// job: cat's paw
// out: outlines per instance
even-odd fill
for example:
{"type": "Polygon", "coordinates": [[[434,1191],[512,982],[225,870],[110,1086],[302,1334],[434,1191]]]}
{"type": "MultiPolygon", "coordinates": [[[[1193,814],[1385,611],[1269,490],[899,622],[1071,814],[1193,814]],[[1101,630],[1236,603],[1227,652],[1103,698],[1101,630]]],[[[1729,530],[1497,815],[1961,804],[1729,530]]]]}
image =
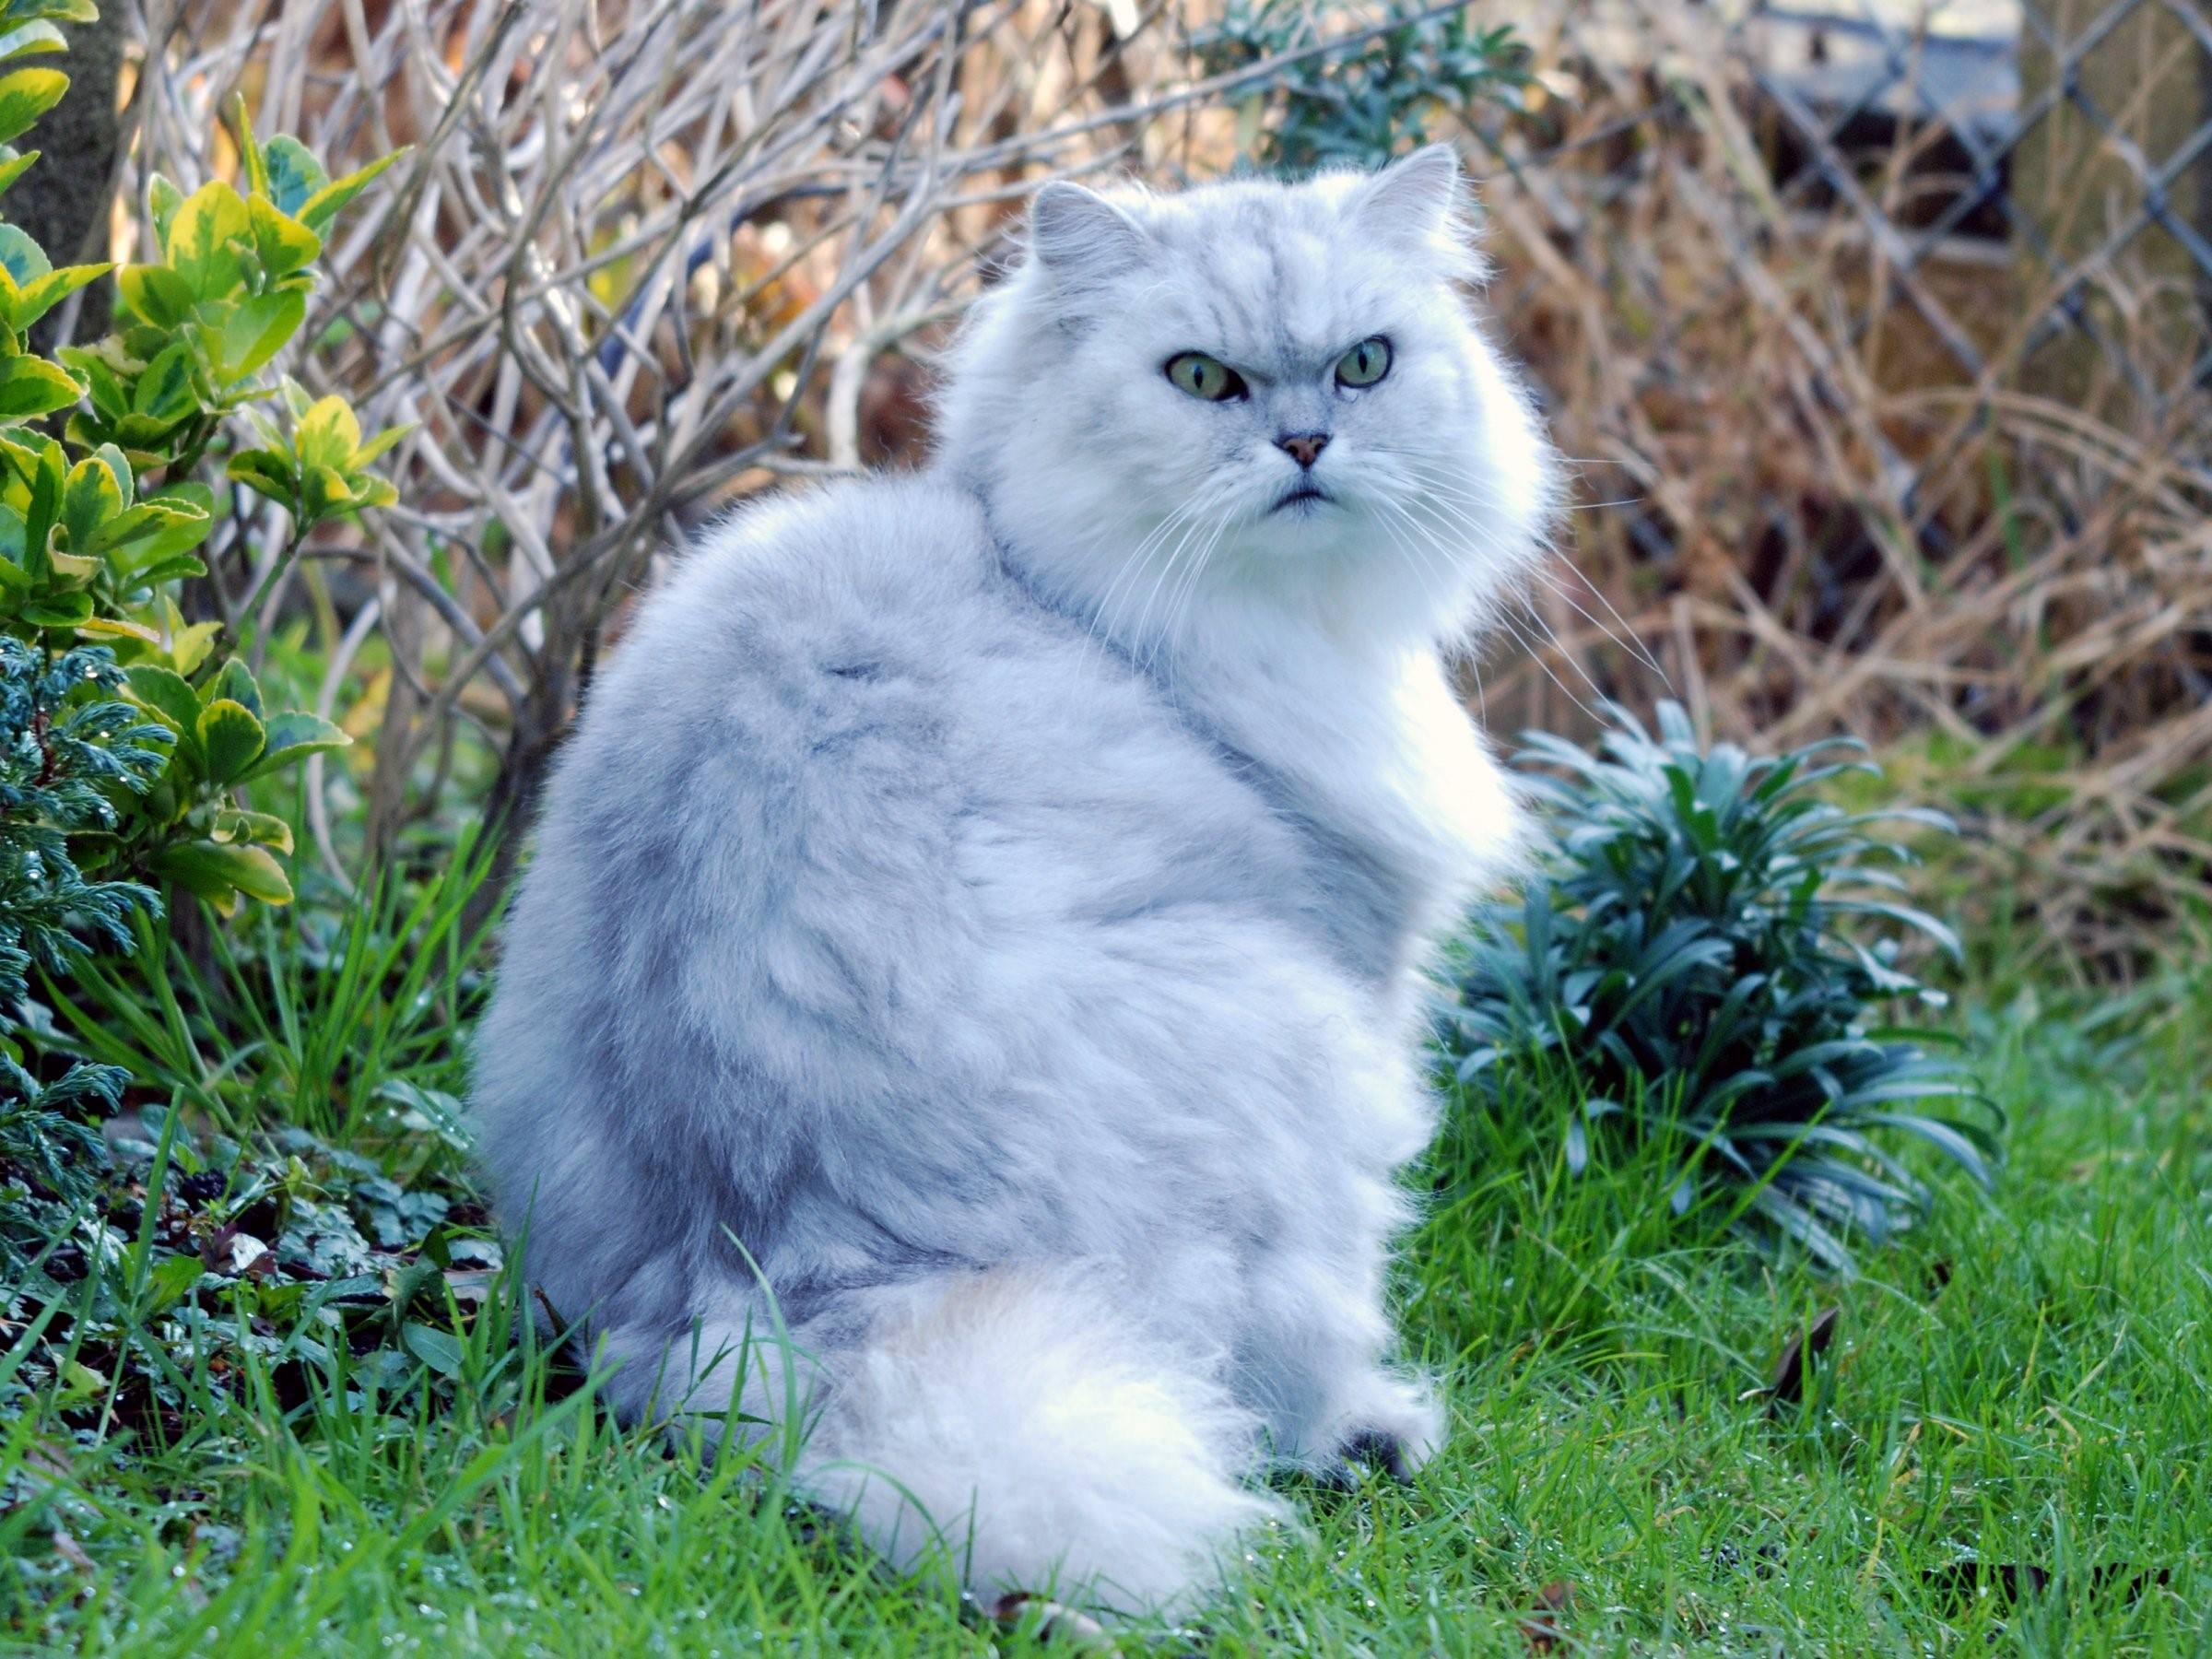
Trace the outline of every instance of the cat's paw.
{"type": "Polygon", "coordinates": [[[1422,1460],[1401,1438],[1384,1430],[1364,1429],[1354,1431],[1338,1450],[1327,1485],[1348,1486],[1356,1480],[1356,1468],[1363,1466],[1386,1475],[1400,1484],[1410,1484],[1422,1460]]]}
{"type": "Polygon", "coordinates": [[[1347,1429],[1339,1436],[1325,1480],[1332,1485],[1353,1484],[1358,1465],[1369,1466],[1402,1483],[1408,1483],[1437,1450],[1442,1440],[1443,1412],[1434,1396],[1424,1387],[1395,1378],[1376,1378],[1371,1397],[1349,1417],[1347,1429]]]}

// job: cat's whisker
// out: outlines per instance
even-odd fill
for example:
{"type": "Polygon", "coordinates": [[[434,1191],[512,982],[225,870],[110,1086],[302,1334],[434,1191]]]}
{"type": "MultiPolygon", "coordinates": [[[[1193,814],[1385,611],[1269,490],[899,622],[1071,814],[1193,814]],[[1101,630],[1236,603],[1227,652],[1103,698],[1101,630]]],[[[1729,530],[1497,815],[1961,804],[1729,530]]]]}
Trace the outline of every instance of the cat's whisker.
{"type": "MultiPolygon", "coordinates": [[[[1449,559],[1440,560],[1436,553],[1423,548],[1417,543],[1408,543],[1399,536],[1387,520],[1378,521],[1392,535],[1394,542],[1418,561],[1424,574],[1436,577],[1441,586],[1434,601],[1440,605],[1448,600],[1454,583],[1449,559]]],[[[1418,530],[1419,526],[1404,507],[1385,499],[1380,503],[1406,523],[1410,529],[1418,530]]]]}
{"type": "Polygon", "coordinates": [[[1232,502],[1220,516],[1208,538],[1193,558],[1190,571],[1178,594],[1171,598],[1161,637],[1162,641],[1176,637],[1182,615],[1185,614],[1210,561],[1213,551],[1237,515],[1236,505],[1232,502]]]}
{"type": "MultiPolygon", "coordinates": [[[[1536,560],[1529,565],[1530,573],[1615,645],[1652,670],[1671,689],[1671,680],[1661,664],[1638,636],[1636,630],[1594,584],[1583,583],[1605,608],[1620,631],[1580,604],[1571,592],[1536,560]]],[[[1421,474],[1433,487],[1434,495],[1416,499],[1437,513],[1449,511],[1465,522],[1464,527],[1471,533],[1481,534],[1481,527],[1473,522],[1472,516],[1449,498],[1470,501],[1473,498],[1421,474]],[[1435,499],[1436,494],[1449,499],[1440,501],[1435,499]]],[[[1563,552],[1552,547],[1548,554],[1573,571],[1574,566],[1563,552]]],[[[1546,622],[1547,630],[1564,647],[1546,622]]]]}
{"type": "MultiPolygon", "coordinates": [[[[1177,571],[1182,558],[1196,536],[1202,533],[1202,522],[1194,513],[1178,538],[1174,548],[1157,577],[1130,638],[1135,642],[1145,639],[1154,606],[1170,578],[1177,571]]],[[[1157,658],[1159,642],[1155,640],[1147,658],[1148,664],[1157,658]]]]}
{"type": "MultiPolygon", "coordinates": [[[[1114,632],[1112,606],[1125,587],[1131,593],[1149,565],[1154,555],[1177,530],[1194,524],[1206,499],[1203,490],[1194,490],[1180,503],[1139,543],[1093,612],[1086,635],[1087,642],[1097,644],[1102,654],[1106,648],[1104,636],[1114,632]]],[[[1171,566],[1173,555],[1170,553],[1167,564],[1171,566]]]]}
{"type": "Polygon", "coordinates": [[[1581,605],[1569,588],[1538,564],[1532,566],[1531,574],[1605,635],[1608,640],[1656,673],[1671,692],[1672,687],[1665,669],[1627,622],[1594,585],[1590,589],[1626,632],[1618,634],[1613,628],[1581,605]]]}
{"type": "MultiPolygon", "coordinates": [[[[1526,630],[1518,625],[1509,608],[1498,611],[1498,620],[1529,646],[1536,664],[1577,707],[1594,720],[1597,716],[1550,667],[1545,660],[1543,644],[1531,639],[1526,630]]],[[[1606,694],[1542,615],[1529,608],[1527,614],[1544,631],[1552,648],[1565,659],[1600,701],[1607,700],[1606,694]]],[[[1431,522],[1452,529],[1480,534],[1478,525],[1449,519],[1441,507],[1416,499],[1408,504],[1430,512],[1431,522]]],[[[1442,551],[1433,529],[1425,531],[1442,551]]]]}
{"type": "Polygon", "coordinates": [[[1545,643],[1533,638],[1515,620],[1510,610],[1501,609],[1496,614],[1499,623],[1516,637],[1529,652],[1532,659],[1545,675],[1579,711],[1595,722],[1602,718],[1545,662],[1545,643]]]}

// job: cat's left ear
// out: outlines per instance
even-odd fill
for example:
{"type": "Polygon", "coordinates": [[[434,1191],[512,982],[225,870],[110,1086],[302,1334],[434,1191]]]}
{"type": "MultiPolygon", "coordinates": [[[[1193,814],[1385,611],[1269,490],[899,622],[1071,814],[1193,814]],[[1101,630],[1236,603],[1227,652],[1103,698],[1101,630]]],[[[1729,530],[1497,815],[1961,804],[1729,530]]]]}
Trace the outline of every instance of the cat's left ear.
{"type": "Polygon", "coordinates": [[[1357,219],[1378,238],[1410,247],[1456,246],[1465,241],[1466,219],[1466,186],[1455,152],[1447,143],[1428,145],[1382,169],[1361,185],[1352,207],[1357,219]]]}
{"type": "Polygon", "coordinates": [[[1046,184],[1032,201],[1029,243],[1039,263],[1063,281],[1079,284],[1103,281],[1134,267],[1144,259],[1147,241],[1145,232],[1123,208],[1097,193],[1063,180],[1046,184]]]}

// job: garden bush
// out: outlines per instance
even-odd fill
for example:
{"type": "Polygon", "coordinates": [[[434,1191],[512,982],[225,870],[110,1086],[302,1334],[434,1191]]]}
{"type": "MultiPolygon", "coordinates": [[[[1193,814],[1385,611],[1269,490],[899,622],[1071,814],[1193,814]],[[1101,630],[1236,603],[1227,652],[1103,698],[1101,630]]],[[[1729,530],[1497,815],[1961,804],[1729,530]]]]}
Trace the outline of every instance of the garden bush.
{"type": "MultiPolygon", "coordinates": [[[[277,1191],[270,1231],[310,1215],[334,1180],[300,1146],[247,1171],[235,1146],[218,1169],[168,1118],[159,1159],[124,1124],[120,1164],[95,1122],[123,1106],[131,1069],[100,1061],[51,1028],[33,994],[57,999],[100,946],[143,958],[177,894],[232,913],[242,900],[288,903],[292,826],[248,787],[349,739],[315,715],[270,708],[241,649],[241,629],[321,526],[391,502],[391,488],[369,469],[398,432],[365,439],[342,398],[312,399],[271,367],[301,328],[324,231],[389,161],[334,180],[293,140],[257,141],[240,105],[235,138],[243,177],[184,192],[157,175],[148,189],[154,242],[141,263],[56,267],[21,228],[0,222],[0,1265],[6,1272],[6,1317],[67,1341],[18,1353],[6,1370],[17,1387],[83,1359],[90,1309],[139,1316],[184,1300],[204,1271],[267,1277],[281,1265],[274,1250],[238,1247],[234,1216],[277,1191]],[[29,330],[82,288],[113,277],[112,332],[45,356],[29,348],[29,330]],[[227,611],[206,560],[229,555],[253,576],[250,601],[227,611]],[[172,1150],[200,1184],[179,1196],[160,1185],[172,1150]],[[56,1298],[88,1278],[89,1302],[58,1321],[56,1298]]],[[[67,90],[67,76],[41,65],[0,73],[0,192],[39,159],[10,148],[67,90]]],[[[0,0],[0,63],[65,50],[60,24],[91,19],[89,0],[0,0]]],[[[141,959],[135,999],[159,1007],[173,987],[147,983],[141,959]]],[[[139,1371],[159,1375],[158,1346],[139,1345],[139,1371]]]]}
{"type": "Polygon", "coordinates": [[[1298,173],[1329,166],[1376,167],[1431,139],[1444,136],[1441,122],[1471,123],[1483,107],[1512,108],[1525,82],[1526,50],[1509,25],[1481,28],[1471,6],[1441,13],[1409,0],[1395,0],[1376,18],[1346,5],[1307,5],[1300,0],[1232,0],[1218,19],[1194,35],[1193,49],[1204,71],[1218,76],[1316,47],[1355,25],[1382,24],[1354,47],[1297,58],[1274,76],[1242,92],[1237,106],[1239,147],[1263,167],[1298,173]]]}
{"type": "Polygon", "coordinates": [[[1565,1157],[1576,1171],[1588,1161],[1593,1128],[1680,1141],[1686,1166],[1670,1199],[1686,1211],[1704,1189],[1722,1189],[1737,1215],[1759,1217],[1832,1266],[1848,1267],[1847,1230],[1879,1237],[1925,1206],[1927,1187],[1876,1137],[1885,1130],[1927,1142],[1986,1186],[1998,1149],[1996,1111],[1960,1065],[1935,1052],[1949,1041],[1939,1030],[1882,1022],[1879,1014],[1900,1004],[1940,1008],[1946,998],[1907,968],[1901,947],[1912,935],[1955,955],[1958,944],[1943,924],[1901,901],[1907,847],[1881,831],[1886,823],[1948,829],[1940,815],[1910,806],[1852,812],[1822,797],[1820,786],[1850,770],[1880,775],[1843,740],[1762,757],[1725,743],[1702,750],[1682,709],[1661,704],[1656,739],[1622,710],[1594,753],[1541,733],[1527,738],[1525,785],[1546,809],[1552,850],[1518,900],[1479,912],[1455,971],[1456,996],[1441,1020],[1451,1073],[1475,1102],[1507,1101],[1530,1071],[1567,1071],[1583,1102],[1565,1125],[1565,1157]],[[1855,930],[1869,924],[1887,930],[1869,944],[1855,930]]]}

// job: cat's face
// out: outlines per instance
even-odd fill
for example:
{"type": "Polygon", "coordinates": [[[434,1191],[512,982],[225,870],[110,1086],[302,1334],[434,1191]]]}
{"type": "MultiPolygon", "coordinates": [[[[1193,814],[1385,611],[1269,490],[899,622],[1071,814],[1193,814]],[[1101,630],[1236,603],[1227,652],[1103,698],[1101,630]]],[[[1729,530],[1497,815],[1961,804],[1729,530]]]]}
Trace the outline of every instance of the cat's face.
{"type": "Polygon", "coordinates": [[[1450,627],[1527,556],[1548,504],[1551,468],[1523,397],[1474,328],[1460,294],[1473,262],[1460,232],[1456,168],[1447,150],[1430,149],[1376,176],[1336,175],[1295,187],[1238,182],[1171,197],[1102,196],[1063,183],[1040,194],[1031,227],[1032,261],[991,302],[966,347],[946,407],[946,454],[983,481],[995,514],[1047,578],[1057,578],[1125,635],[1173,629],[1211,594],[1267,592],[1352,612],[1373,607],[1378,626],[1450,627]]]}

